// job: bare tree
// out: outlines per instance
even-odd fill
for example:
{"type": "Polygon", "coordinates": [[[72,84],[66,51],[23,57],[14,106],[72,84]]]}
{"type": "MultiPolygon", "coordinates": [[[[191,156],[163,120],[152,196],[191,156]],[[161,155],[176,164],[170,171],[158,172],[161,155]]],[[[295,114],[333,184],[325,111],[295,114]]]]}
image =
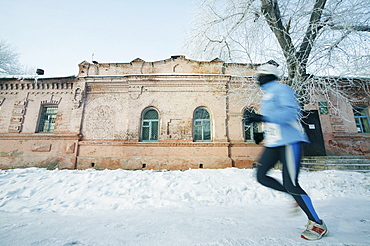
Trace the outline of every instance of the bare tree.
{"type": "Polygon", "coordinates": [[[302,102],[309,103],[318,92],[324,93],[328,100],[335,94],[337,98],[348,101],[351,96],[340,88],[357,85],[350,80],[344,80],[322,79],[326,77],[370,77],[370,0],[202,0],[199,6],[193,35],[189,39],[188,49],[193,51],[197,59],[210,59],[216,56],[226,61],[231,62],[263,63],[270,60],[278,62],[286,73],[286,82],[297,91],[299,98],[302,102]]]}
{"type": "Polygon", "coordinates": [[[26,69],[23,69],[19,61],[19,55],[13,47],[5,41],[1,40],[0,41],[0,75],[18,75],[26,73],[26,69]]]}

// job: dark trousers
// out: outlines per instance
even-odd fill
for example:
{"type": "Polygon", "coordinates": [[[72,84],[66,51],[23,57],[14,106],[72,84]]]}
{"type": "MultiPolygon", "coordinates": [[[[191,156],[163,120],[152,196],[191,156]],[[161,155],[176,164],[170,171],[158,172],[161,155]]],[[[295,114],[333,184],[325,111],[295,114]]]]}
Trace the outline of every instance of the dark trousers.
{"type": "Polygon", "coordinates": [[[318,223],[322,223],[315,211],[310,198],[304,190],[299,186],[298,177],[300,168],[301,154],[302,152],[301,143],[295,143],[293,144],[276,147],[266,147],[259,160],[257,174],[257,178],[258,182],[265,186],[273,189],[291,194],[300,207],[305,213],[309,219],[318,223]],[[282,183],[271,177],[265,174],[274,167],[279,160],[282,164],[282,171],[283,181],[282,183]]]}

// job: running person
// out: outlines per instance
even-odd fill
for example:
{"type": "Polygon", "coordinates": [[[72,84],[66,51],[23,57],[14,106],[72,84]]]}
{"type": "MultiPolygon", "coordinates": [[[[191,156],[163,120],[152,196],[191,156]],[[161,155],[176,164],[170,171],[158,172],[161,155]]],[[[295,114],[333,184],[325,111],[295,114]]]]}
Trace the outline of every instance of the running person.
{"type": "Polygon", "coordinates": [[[289,86],[277,82],[279,71],[276,66],[269,64],[265,64],[260,66],[257,70],[258,81],[264,92],[261,105],[262,115],[251,113],[250,117],[246,119],[246,123],[259,122],[264,122],[264,141],[265,149],[258,162],[257,179],[259,183],[273,189],[291,194],[301,209],[304,211],[308,218],[308,223],[306,226],[306,230],[302,232],[301,237],[308,240],[317,240],[328,233],[326,225],[318,216],[308,195],[299,185],[298,179],[301,157],[301,147],[302,143],[309,142],[303,129],[299,121],[300,108],[293,91],[289,86]],[[270,176],[266,175],[269,170],[273,168],[278,161],[282,162],[283,168],[282,167],[283,184],[270,176]]]}

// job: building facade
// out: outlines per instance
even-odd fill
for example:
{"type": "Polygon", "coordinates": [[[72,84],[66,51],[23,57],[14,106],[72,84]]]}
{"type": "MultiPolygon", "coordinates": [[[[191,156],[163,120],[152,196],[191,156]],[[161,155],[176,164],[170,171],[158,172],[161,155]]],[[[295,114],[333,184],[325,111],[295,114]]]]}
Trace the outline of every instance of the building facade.
{"type": "MultiPolygon", "coordinates": [[[[261,130],[259,125],[244,125],[243,116],[248,110],[258,110],[258,104],[253,109],[245,106],[248,98],[259,98],[261,92],[253,81],[253,74],[258,64],[247,64],[225,63],[217,58],[209,62],[201,62],[187,59],[183,56],[173,56],[169,59],[153,62],[146,62],[138,58],[129,63],[113,63],[83,62],[79,64],[78,76],[58,77],[34,76],[8,76],[0,78],[0,168],[37,167],[80,169],[92,168],[101,169],[136,169],[179,170],[194,168],[224,168],[228,167],[249,168],[255,163],[262,149],[262,145],[255,145],[252,134],[261,130]]],[[[317,144],[306,150],[306,154],[333,155],[369,155],[369,99],[366,95],[362,105],[339,105],[352,120],[345,121],[330,111],[330,105],[325,106],[324,99],[318,95],[317,104],[305,106],[314,116],[305,124],[307,131],[314,131],[310,138],[321,138],[322,145],[317,144]],[[324,152],[317,151],[324,148],[324,152]],[[353,107],[357,109],[354,114],[353,107]]]]}

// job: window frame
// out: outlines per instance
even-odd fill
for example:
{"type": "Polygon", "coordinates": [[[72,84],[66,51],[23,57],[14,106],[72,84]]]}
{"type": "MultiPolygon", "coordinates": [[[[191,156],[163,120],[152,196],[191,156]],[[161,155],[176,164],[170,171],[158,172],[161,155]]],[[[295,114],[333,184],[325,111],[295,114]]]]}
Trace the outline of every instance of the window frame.
{"type": "Polygon", "coordinates": [[[260,128],[261,123],[256,123],[246,124],[245,119],[247,111],[248,112],[252,112],[257,113],[257,111],[253,108],[245,108],[243,112],[243,122],[242,120],[243,134],[244,142],[254,142],[254,133],[258,133],[260,128]],[[250,134],[250,139],[247,139],[247,129],[246,129],[247,127],[249,132],[250,130],[249,136],[250,134]]]}
{"type": "Polygon", "coordinates": [[[196,142],[208,142],[212,141],[212,132],[211,115],[209,110],[205,107],[199,107],[194,110],[193,115],[193,141],[196,142]],[[200,110],[206,110],[204,111],[208,113],[208,118],[196,118],[197,111],[199,111],[200,110]],[[200,132],[200,135],[197,134],[197,132],[200,132]],[[199,136],[202,138],[198,139],[198,137],[199,136]],[[200,128],[200,131],[197,129],[200,128]],[[208,127],[208,131],[207,133],[207,129],[208,127]],[[209,136],[209,138],[205,137],[209,136]]]}
{"type": "Polygon", "coordinates": [[[355,120],[356,128],[358,132],[358,134],[370,134],[370,119],[368,111],[368,107],[362,106],[353,106],[354,120],[355,120]],[[365,113],[365,115],[356,115],[356,112],[362,112],[362,109],[365,113]],[[367,126],[364,125],[365,121],[367,124],[367,126]]]}
{"type": "Polygon", "coordinates": [[[323,101],[319,102],[318,101],[318,106],[320,114],[323,115],[327,115],[329,114],[329,110],[328,103],[323,101]]]}
{"type": "Polygon", "coordinates": [[[159,123],[159,111],[152,107],[149,108],[145,109],[142,114],[141,124],[141,128],[140,141],[143,142],[158,142],[159,140],[159,128],[160,130],[159,123]],[[145,119],[146,114],[150,111],[152,111],[152,110],[156,112],[157,116],[157,118],[155,119],[145,119]],[[148,129],[148,139],[144,139],[144,132],[147,132],[143,129],[146,128],[148,129]],[[157,127],[155,137],[156,135],[156,138],[152,138],[153,136],[153,129],[155,126],[155,122],[157,127]]]}
{"type": "Polygon", "coordinates": [[[42,104],[40,108],[39,114],[37,127],[36,129],[36,133],[53,133],[55,130],[57,114],[59,109],[58,105],[54,104],[42,104]],[[47,112],[47,110],[52,108],[56,109],[55,111],[51,112],[47,112]],[[45,116],[47,116],[47,119],[45,119],[45,116]],[[45,128],[46,125],[46,130],[45,128]]]}

